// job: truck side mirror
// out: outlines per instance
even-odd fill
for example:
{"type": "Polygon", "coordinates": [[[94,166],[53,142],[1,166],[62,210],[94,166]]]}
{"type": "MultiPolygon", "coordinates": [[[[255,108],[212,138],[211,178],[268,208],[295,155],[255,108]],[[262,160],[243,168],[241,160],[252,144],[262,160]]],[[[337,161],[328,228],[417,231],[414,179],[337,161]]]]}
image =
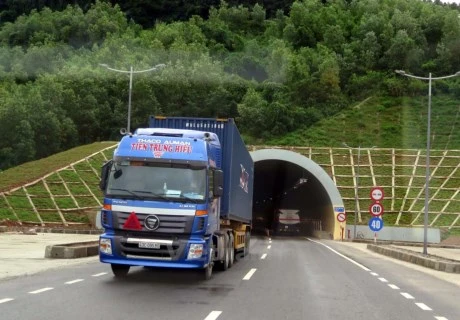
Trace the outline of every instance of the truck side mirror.
{"type": "Polygon", "coordinates": [[[221,197],[223,194],[223,171],[219,170],[215,170],[214,174],[213,189],[213,193],[215,197],[221,197]]]}
{"type": "Polygon", "coordinates": [[[101,171],[101,178],[99,184],[100,189],[103,191],[106,189],[107,185],[107,179],[113,163],[113,160],[109,160],[111,161],[108,161],[102,166],[101,171]]]}

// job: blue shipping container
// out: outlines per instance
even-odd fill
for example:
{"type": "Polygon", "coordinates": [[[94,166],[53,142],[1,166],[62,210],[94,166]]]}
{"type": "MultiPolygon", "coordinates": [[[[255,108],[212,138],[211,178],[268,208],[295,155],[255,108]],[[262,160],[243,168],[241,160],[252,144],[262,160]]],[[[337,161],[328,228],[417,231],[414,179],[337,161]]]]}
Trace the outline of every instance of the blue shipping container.
{"type": "Polygon", "coordinates": [[[221,218],[239,221],[249,223],[252,219],[253,180],[254,178],[254,164],[249,152],[246,147],[236,126],[233,119],[192,118],[182,117],[159,117],[151,116],[149,120],[149,128],[158,128],[185,129],[216,133],[218,135],[222,148],[222,162],[216,164],[224,171],[224,193],[221,199],[221,218]]]}

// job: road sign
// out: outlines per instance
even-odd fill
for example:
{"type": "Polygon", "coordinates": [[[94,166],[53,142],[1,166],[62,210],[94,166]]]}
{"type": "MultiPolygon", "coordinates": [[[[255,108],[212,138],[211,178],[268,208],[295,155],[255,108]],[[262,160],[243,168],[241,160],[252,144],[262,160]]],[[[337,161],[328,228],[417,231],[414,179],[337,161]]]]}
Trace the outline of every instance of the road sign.
{"type": "Polygon", "coordinates": [[[369,227],[372,231],[376,232],[381,230],[383,227],[383,220],[378,217],[374,217],[370,219],[369,223],[369,227]]]}
{"type": "Polygon", "coordinates": [[[371,191],[370,195],[371,199],[375,201],[379,201],[383,200],[384,196],[384,193],[382,188],[380,187],[375,187],[371,189],[371,191]]]}
{"type": "Polygon", "coordinates": [[[385,212],[384,211],[383,205],[377,202],[372,204],[371,204],[369,208],[369,211],[372,215],[376,217],[381,215],[385,212]]]}
{"type": "Polygon", "coordinates": [[[346,214],[344,213],[339,213],[337,216],[337,220],[340,222],[344,222],[346,219],[346,214]]]}

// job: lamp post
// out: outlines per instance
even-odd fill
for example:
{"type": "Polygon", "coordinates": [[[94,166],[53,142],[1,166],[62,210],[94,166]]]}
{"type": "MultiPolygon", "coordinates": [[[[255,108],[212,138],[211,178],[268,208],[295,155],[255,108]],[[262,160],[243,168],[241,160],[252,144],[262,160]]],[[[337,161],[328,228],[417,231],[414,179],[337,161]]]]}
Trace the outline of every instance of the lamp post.
{"type": "Polygon", "coordinates": [[[151,71],[155,71],[165,67],[167,65],[163,64],[159,64],[151,68],[143,70],[134,71],[132,66],[131,65],[130,70],[121,70],[110,67],[106,64],[98,64],[101,66],[111,71],[122,73],[129,74],[129,88],[128,109],[127,130],[128,133],[130,133],[131,111],[131,104],[132,90],[133,74],[143,73],[151,71]]]}
{"type": "Polygon", "coordinates": [[[431,118],[431,111],[432,81],[450,78],[460,76],[460,70],[454,74],[446,76],[438,77],[432,77],[432,73],[429,73],[429,77],[425,77],[415,76],[407,73],[403,70],[395,70],[396,73],[407,77],[423,80],[428,80],[429,85],[428,88],[428,109],[427,132],[427,136],[426,159],[426,171],[425,192],[424,215],[424,239],[423,254],[427,256],[427,233],[428,217],[429,195],[430,167],[430,152],[431,118]]]}
{"type": "MultiPolygon", "coordinates": [[[[360,162],[361,146],[358,146],[357,168],[356,178],[355,191],[355,205],[354,224],[353,239],[356,239],[356,233],[357,217],[359,208],[358,207],[358,203],[359,199],[358,195],[359,189],[358,187],[359,183],[359,178],[360,162]]],[[[341,144],[350,149],[351,155],[352,156],[353,156],[352,152],[353,148],[349,146],[344,142],[341,144]]],[[[377,146],[373,146],[370,148],[365,148],[370,150],[375,148],[377,146]]]]}

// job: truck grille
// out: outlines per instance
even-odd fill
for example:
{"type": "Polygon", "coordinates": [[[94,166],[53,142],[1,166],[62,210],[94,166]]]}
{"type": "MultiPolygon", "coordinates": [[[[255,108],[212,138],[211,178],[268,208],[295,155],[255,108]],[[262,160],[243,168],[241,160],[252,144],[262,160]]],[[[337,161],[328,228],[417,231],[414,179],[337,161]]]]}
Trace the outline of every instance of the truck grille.
{"type": "MultiPolygon", "coordinates": [[[[194,216],[167,215],[157,215],[160,221],[160,225],[156,230],[152,231],[145,228],[144,223],[145,218],[151,214],[136,213],[136,214],[145,236],[146,232],[153,234],[187,234],[191,233],[194,219],[194,216]]],[[[119,227],[117,229],[122,229],[131,212],[121,212],[113,211],[114,219],[114,225],[119,227]]]]}
{"type": "Polygon", "coordinates": [[[137,243],[128,243],[125,238],[120,241],[121,249],[121,253],[129,258],[147,259],[168,260],[176,260],[180,258],[185,248],[185,243],[181,246],[178,242],[171,245],[162,244],[159,249],[145,249],[139,248],[137,243]]]}

